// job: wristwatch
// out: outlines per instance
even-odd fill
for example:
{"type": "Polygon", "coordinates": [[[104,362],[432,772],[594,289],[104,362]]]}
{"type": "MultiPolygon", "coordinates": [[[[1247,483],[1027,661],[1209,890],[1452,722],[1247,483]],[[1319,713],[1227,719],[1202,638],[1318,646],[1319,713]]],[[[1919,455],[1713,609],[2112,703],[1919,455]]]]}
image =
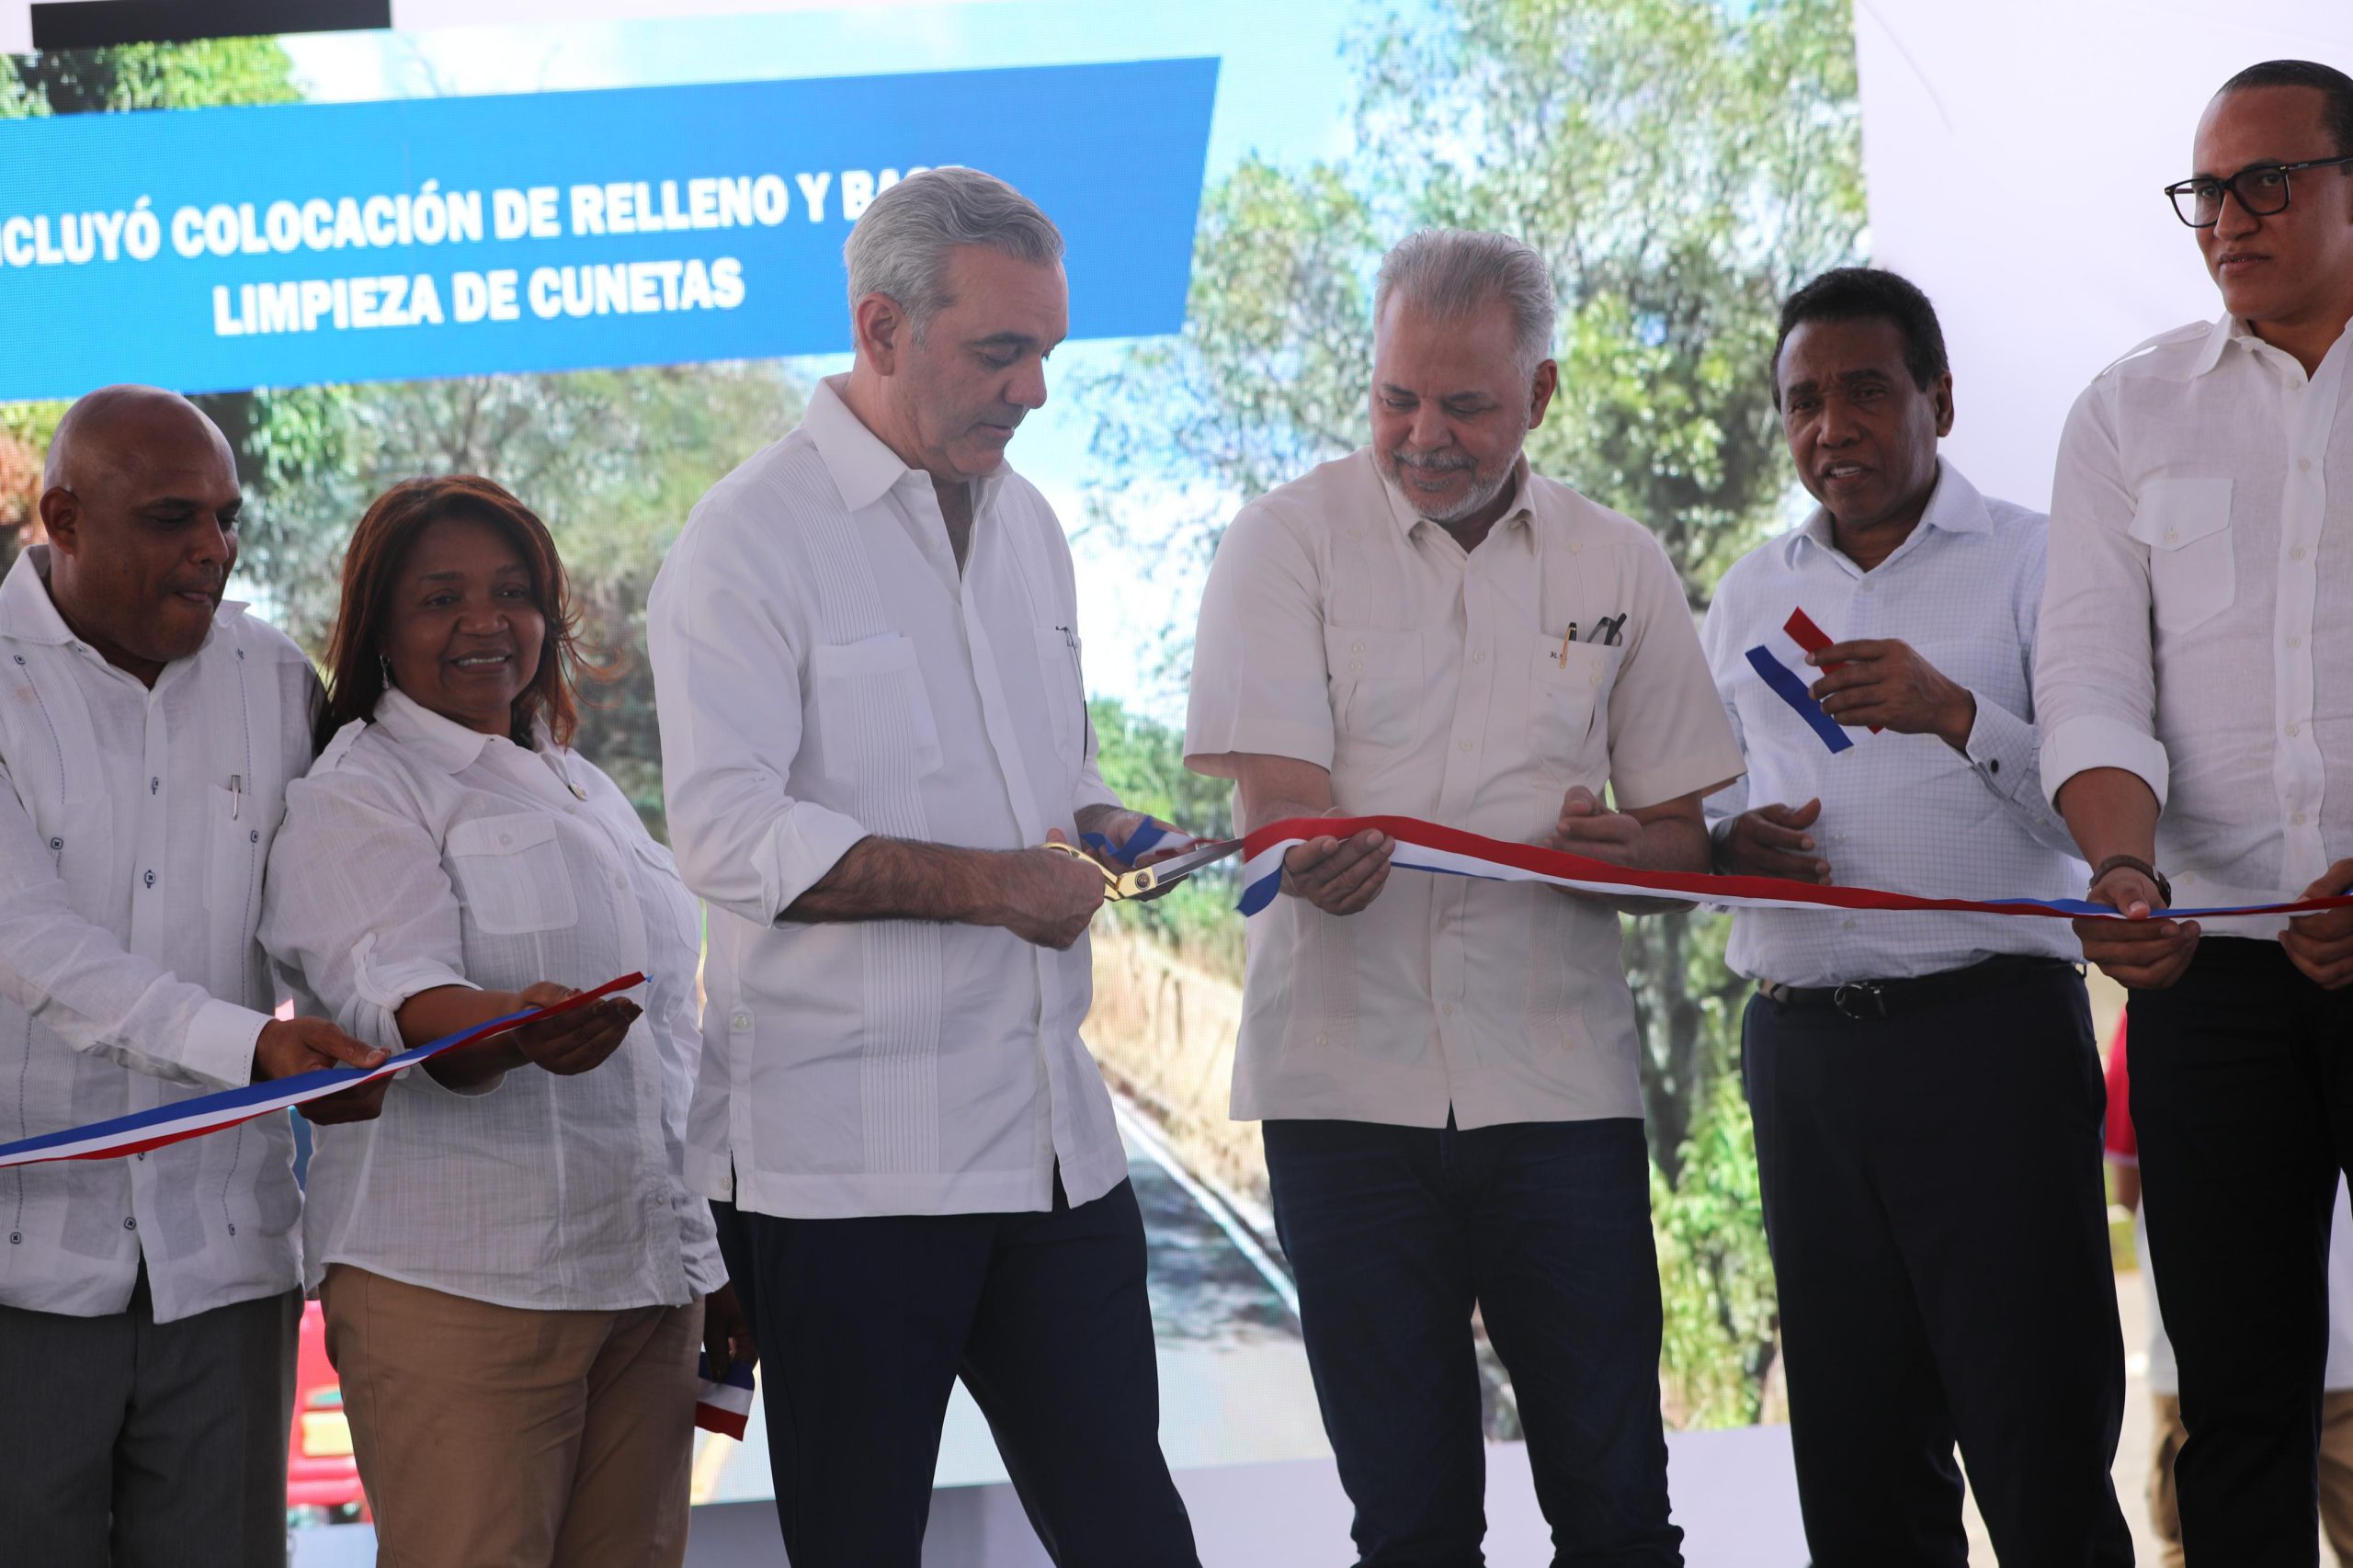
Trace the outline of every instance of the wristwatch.
{"type": "Polygon", "coordinates": [[[2107,856],[2094,869],[2091,882],[2094,886],[2111,870],[2120,868],[2134,869],[2154,882],[2165,905],[2169,908],[2173,902],[2173,891],[2167,879],[2148,859],[2127,854],[2107,856]]]}

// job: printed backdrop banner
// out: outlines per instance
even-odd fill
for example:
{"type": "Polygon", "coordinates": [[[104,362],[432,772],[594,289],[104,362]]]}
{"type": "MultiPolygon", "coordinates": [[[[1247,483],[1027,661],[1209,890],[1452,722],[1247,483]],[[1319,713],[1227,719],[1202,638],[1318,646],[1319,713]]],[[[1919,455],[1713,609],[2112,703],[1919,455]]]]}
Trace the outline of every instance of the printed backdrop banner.
{"type": "Polygon", "coordinates": [[[0,401],[70,397],[107,381],[139,381],[192,391],[833,353],[849,348],[841,248],[853,222],[878,192],[915,169],[956,163],[1000,174],[1038,202],[1065,233],[1073,337],[1151,336],[1180,330],[1218,68],[1213,58],[950,73],[395,101],[81,115],[0,124],[0,401]]]}

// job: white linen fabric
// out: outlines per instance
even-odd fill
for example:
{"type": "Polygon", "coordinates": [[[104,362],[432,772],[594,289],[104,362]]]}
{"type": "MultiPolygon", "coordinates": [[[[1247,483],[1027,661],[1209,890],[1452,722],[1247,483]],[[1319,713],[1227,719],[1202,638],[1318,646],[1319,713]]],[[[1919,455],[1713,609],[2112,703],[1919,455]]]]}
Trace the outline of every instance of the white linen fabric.
{"type": "Polygon", "coordinates": [[[708,902],[710,926],[703,1070],[689,1131],[689,1169],[700,1190],[760,1213],[800,1218],[1049,1210],[1057,1164],[1071,1204],[1088,1202],[1125,1179],[1126,1163],[1106,1088],[1077,1032],[1092,996],[1088,942],[1055,953],[999,928],[904,920],[796,924],[783,913],[869,834],[996,851],[1035,846],[1089,803],[1118,804],[1098,776],[1081,672],[1074,574],[1062,528],[1038,490],[1006,467],[974,483],[970,557],[960,575],[930,477],[903,463],[841,400],[838,377],[817,388],[797,429],[740,466],[700,501],[656,579],[647,614],[671,831],[687,882],[708,902]]]}
{"type": "MultiPolygon", "coordinates": [[[[1742,767],[1677,576],[1657,542],[1640,526],[1518,466],[1515,506],[1471,552],[1384,483],[1370,449],[1324,465],[1242,508],[1219,546],[1200,610],[1186,744],[1188,767],[1231,776],[1220,758],[1244,753],[1284,756],[1328,768],[1341,813],[1409,815],[1514,842],[1547,843],[1571,785],[1610,790],[1620,809],[1643,808],[1725,782],[1742,767]],[[1598,623],[1622,615],[1621,642],[1595,640],[1598,623]]],[[[1396,874],[1364,912],[1336,918],[1287,895],[1252,920],[1233,1116],[1340,1119],[1418,1126],[1461,1125],[1639,1116],[1638,1043],[1615,912],[1540,885],[1396,874]]]]}
{"type": "MultiPolygon", "coordinates": [[[[255,1043],[277,1000],[256,935],[263,876],[286,785],[308,765],[318,682],[299,648],[235,602],[223,602],[199,653],[165,666],[152,689],[84,643],[60,616],[46,588],[48,546],[26,550],[0,584],[0,1141],[13,1141],[154,1108],[250,1081],[255,1043]]],[[[284,1112],[127,1159],[54,1163],[0,1171],[0,1304],[88,1317],[126,1311],[143,1258],[158,1323],[292,1290],[298,1281],[301,1195],[292,1175],[293,1132],[284,1112]]]]}
{"type": "MultiPolygon", "coordinates": [[[[2044,730],[2042,783],[2052,795],[2078,771],[2120,767],[2146,780],[2162,804],[2156,855],[2182,905],[2230,905],[2291,898],[2353,849],[2353,619],[2340,611],[2353,597],[2353,483],[2330,483],[2353,472],[2353,419],[2345,418],[2353,335],[2341,335],[2309,379],[2298,361],[2227,318],[2165,333],[2110,367],[2081,394],[2067,420],[2056,472],[2036,685],[2044,730]]],[[[2286,922],[2274,916],[2205,923],[2212,932],[2273,936],[2286,922]]]]}
{"type": "Polygon", "coordinates": [[[485,1088],[454,1093],[418,1069],[396,1078],[377,1120],[318,1127],[308,1175],[307,1283],[313,1290],[334,1262],[476,1301],[517,1308],[607,1311],[686,1303],[725,1282],[709,1208],[684,1180],[683,1131],[698,1059],[696,910],[670,859],[608,776],[540,730],[531,749],[467,729],[388,690],[371,721],[347,724],[289,795],[265,902],[261,938],[295,993],[361,1040],[399,1051],[398,1008],[414,994],[451,984],[515,991],[544,979],[583,990],[632,971],[647,975],[642,1014],[610,1059],[568,1077],[521,1066],[485,1088]]]}
{"type": "MultiPolygon", "coordinates": [[[[1914,534],[1869,574],[1838,550],[1824,510],[1735,562],[1720,583],[1701,632],[1711,668],[1747,759],[1747,777],[1704,802],[1711,828],[1720,838],[1733,817],[1757,804],[1824,802],[1813,833],[1836,882],[1931,897],[2050,899],[2080,895],[2087,875],[2040,784],[2031,676],[2044,571],[2044,515],[1981,494],[1949,462],[1940,462],[1935,491],[1914,534]],[[1748,665],[1746,650],[1768,645],[1797,608],[1834,640],[1900,639],[1976,698],[1976,720],[1961,754],[1936,736],[1848,729],[1854,745],[1836,755],[1748,665]]],[[[1939,973],[2004,952],[2081,960],[2080,946],[2063,923],[1921,912],[1875,919],[1836,911],[1737,910],[1726,957],[1739,974],[1803,987],[1939,973]]],[[[1792,666],[1809,686],[1821,671],[1792,666]]]]}

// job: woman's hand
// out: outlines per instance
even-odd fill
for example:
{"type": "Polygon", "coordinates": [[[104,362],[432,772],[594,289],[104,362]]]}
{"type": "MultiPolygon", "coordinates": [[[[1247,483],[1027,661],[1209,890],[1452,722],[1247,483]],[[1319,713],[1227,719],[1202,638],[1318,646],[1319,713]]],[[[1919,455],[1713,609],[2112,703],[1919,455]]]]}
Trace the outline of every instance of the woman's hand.
{"type": "MultiPolygon", "coordinates": [[[[524,1025],[509,1032],[506,1038],[525,1061],[558,1075],[576,1075],[599,1066],[618,1049],[642,1010],[635,1002],[618,997],[608,997],[572,1012],[524,1025]]],[[[540,982],[523,990],[516,998],[521,1007],[549,1007],[577,994],[575,990],[551,982],[540,982]]]]}
{"type": "Polygon", "coordinates": [[[723,1381],[731,1365],[757,1366],[758,1355],[753,1326],[731,1284],[724,1284],[704,1299],[703,1346],[709,1359],[710,1381],[723,1381]]]}

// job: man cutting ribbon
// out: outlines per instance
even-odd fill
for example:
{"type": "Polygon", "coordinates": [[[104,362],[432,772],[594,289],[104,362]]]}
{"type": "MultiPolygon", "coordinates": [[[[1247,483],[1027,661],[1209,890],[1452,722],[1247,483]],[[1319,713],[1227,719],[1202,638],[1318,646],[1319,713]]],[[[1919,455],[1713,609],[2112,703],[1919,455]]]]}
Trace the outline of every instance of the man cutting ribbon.
{"type": "MultiPolygon", "coordinates": [[[[1744,906],[1735,911],[1728,962],[1760,985],[1745,1016],[1744,1062],[1779,1292],[1798,1480],[1807,1535],[1818,1568],[1963,1568],[1967,1559],[1957,1439],[1995,1548],[2007,1562],[2129,1565],[2132,1547],[2109,1478],[2124,1392],[2101,1179],[2097,1059],[2073,935],[2056,920],[1744,906]]],[[[1746,749],[1747,778],[1707,801],[1722,872],[1965,898],[2057,897],[2081,885],[2070,839],[2041,795],[2030,680],[2046,540],[2041,515],[1981,495],[1938,450],[1953,420],[1952,381],[1934,307],[1903,278],[1859,267],[1825,273],[1787,301],[1772,371],[1790,456],[1818,507],[1802,526],[1734,563],[1720,585],[1702,634],[1725,708],[1746,749]],[[1786,636],[1818,678],[1793,697],[1758,676],[1786,636]],[[1836,752],[1816,733],[1823,722],[1846,727],[1836,752]]]]}
{"type": "MultiPolygon", "coordinates": [[[[1679,1532],[1669,1521],[1657,1376],[1661,1324],[1633,1015],[1614,908],[1543,886],[1390,873],[1391,836],[1372,828],[1294,845],[1284,857],[1283,891],[1253,928],[1232,1112],[1264,1125],[1277,1225],[1297,1280],[1308,1357],[1365,1563],[1476,1563],[1484,1528],[1480,1397],[1469,1324],[1475,1304],[1515,1383],[1539,1499],[1564,1562],[1679,1563],[1679,1532]]],[[[1552,279],[1534,250],[1503,235],[1439,231],[1414,235],[1385,257],[1377,285],[1370,446],[1278,489],[1240,512],[1220,545],[1201,608],[1186,745],[1188,767],[1235,780],[1246,827],[1334,812],[1409,816],[1639,868],[1701,870],[1708,852],[1698,801],[1740,769],[1674,568],[1643,528],[1531,472],[1522,449],[1556,388],[1552,279]]]]}

